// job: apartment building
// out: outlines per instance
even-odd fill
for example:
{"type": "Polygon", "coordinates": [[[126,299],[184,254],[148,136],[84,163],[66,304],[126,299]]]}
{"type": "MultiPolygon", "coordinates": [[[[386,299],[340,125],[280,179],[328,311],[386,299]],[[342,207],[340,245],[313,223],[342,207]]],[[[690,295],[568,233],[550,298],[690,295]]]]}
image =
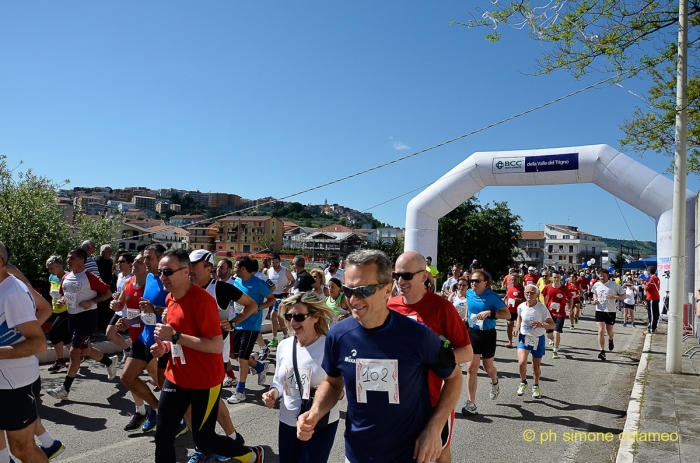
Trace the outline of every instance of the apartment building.
{"type": "Polygon", "coordinates": [[[268,216],[237,216],[222,219],[216,222],[216,251],[222,251],[240,253],[253,253],[271,250],[281,250],[283,243],[284,223],[279,219],[268,216]]]}
{"type": "Polygon", "coordinates": [[[599,236],[579,230],[577,226],[545,224],[544,235],[545,235],[544,264],[548,266],[553,265],[558,266],[580,268],[582,263],[594,258],[597,263],[601,263],[602,251],[606,244],[599,236]]]}

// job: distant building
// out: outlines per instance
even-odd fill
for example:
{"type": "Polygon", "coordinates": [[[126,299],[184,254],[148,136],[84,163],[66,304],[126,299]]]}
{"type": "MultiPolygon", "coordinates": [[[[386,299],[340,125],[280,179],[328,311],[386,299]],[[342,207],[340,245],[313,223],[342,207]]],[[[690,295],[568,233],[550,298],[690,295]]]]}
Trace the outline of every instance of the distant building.
{"type": "Polygon", "coordinates": [[[120,231],[119,248],[122,248],[132,252],[135,252],[139,244],[144,244],[149,245],[153,242],[148,230],[132,223],[125,222],[120,225],[120,231]]]}
{"type": "Polygon", "coordinates": [[[203,249],[214,252],[216,249],[215,242],[217,235],[217,227],[212,224],[212,222],[207,222],[188,227],[187,229],[190,233],[189,240],[190,249],[194,250],[203,249]]]}
{"type": "Polygon", "coordinates": [[[267,216],[236,216],[224,218],[216,222],[216,251],[222,251],[238,253],[254,253],[264,251],[281,250],[283,243],[284,223],[279,219],[267,216]]]}
{"type": "Polygon", "coordinates": [[[545,245],[545,236],[544,231],[522,231],[518,239],[518,247],[520,251],[519,256],[515,258],[516,263],[523,264],[528,266],[533,266],[539,269],[543,266],[545,245]]]}
{"type": "Polygon", "coordinates": [[[176,212],[181,212],[181,205],[179,204],[174,204],[174,203],[169,205],[169,210],[176,212]]]}
{"type": "Polygon", "coordinates": [[[174,226],[178,227],[182,227],[190,224],[204,220],[204,216],[196,214],[188,214],[186,215],[175,215],[170,218],[169,223],[174,226]]]}
{"type": "Polygon", "coordinates": [[[152,211],[156,211],[156,201],[155,197],[141,196],[135,196],[131,199],[137,209],[147,209],[152,211]]]}
{"type": "Polygon", "coordinates": [[[155,242],[159,242],[169,249],[181,248],[182,249],[189,249],[189,238],[190,232],[181,228],[168,225],[161,225],[148,228],[149,233],[153,233],[152,238],[155,242]]]}
{"type": "Polygon", "coordinates": [[[577,269],[581,267],[581,263],[586,262],[594,258],[598,267],[602,261],[602,249],[606,247],[606,243],[602,241],[600,236],[595,235],[581,231],[576,227],[565,225],[555,225],[545,224],[545,238],[544,265],[549,265],[562,266],[566,268],[572,266],[577,269]]]}

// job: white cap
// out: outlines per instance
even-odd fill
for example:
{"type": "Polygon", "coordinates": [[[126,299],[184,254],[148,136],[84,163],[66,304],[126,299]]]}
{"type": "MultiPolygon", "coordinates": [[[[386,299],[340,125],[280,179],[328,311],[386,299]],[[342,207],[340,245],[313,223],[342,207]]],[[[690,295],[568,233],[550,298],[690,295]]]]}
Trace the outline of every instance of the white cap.
{"type": "Polygon", "coordinates": [[[214,259],[213,254],[209,251],[202,249],[196,250],[191,252],[189,256],[190,262],[193,264],[203,261],[209,262],[213,267],[214,263],[214,259]]]}

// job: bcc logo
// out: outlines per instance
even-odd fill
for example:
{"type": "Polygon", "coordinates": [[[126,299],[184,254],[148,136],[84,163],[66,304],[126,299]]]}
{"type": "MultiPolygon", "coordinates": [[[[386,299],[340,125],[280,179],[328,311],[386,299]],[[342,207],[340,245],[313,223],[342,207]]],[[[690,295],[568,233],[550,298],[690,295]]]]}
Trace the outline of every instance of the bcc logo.
{"type": "Polygon", "coordinates": [[[499,160],[495,165],[500,171],[503,167],[508,168],[521,168],[522,166],[522,160],[512,161],[506,161],[504,162],[499,160]]]}

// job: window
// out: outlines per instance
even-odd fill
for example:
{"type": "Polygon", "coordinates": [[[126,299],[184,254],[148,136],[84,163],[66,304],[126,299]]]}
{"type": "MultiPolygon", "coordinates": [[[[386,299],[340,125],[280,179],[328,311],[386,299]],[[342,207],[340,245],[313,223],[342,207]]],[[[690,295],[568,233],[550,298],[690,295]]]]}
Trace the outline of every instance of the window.
{"type": "Polygon", "coordinates": [[[560,244],[559,247],[559,252],[563,252],[564,246],[560,244]]]}
{"type": "Polygon", "coordinates": [[[563,239],[571,239],[570,235],[563,235],[563,239]]]}
{"type": "MultiPolygon", "coordinates": [[[[548,247],[548,251],[551,252],[553,251],[553,245],[549,245],[548,247]]],[[[551,260],[551,257],[550,258],[551,260]]]]}
{"type": "Polygon", "coordinates": [[[553,256],[550,254],[549,256],[548,254],[548,259],[551,260],[553,260],[553,256]]]}
{"type": "Polygon", "coordinates": [[[565,259],[565,256],[561,255],[559,255],[559,260],[562,261],[565,259]]]}
{"type": "Polygon", "coordinates": [[[572,264],[573,262],[573,256],[569,256],[569,263],[572,264]]]}
{"type": "Polygon", "coordinates": [[[569,245],[569,252],[572,253],[574,252],[574,247],[573,245],[569,245]]]}
{"type": "Polygon", "coordinates": [[[595,254],[596,252],[596,248],[594,247],[592,247],[592,253],[595,254]]]}

